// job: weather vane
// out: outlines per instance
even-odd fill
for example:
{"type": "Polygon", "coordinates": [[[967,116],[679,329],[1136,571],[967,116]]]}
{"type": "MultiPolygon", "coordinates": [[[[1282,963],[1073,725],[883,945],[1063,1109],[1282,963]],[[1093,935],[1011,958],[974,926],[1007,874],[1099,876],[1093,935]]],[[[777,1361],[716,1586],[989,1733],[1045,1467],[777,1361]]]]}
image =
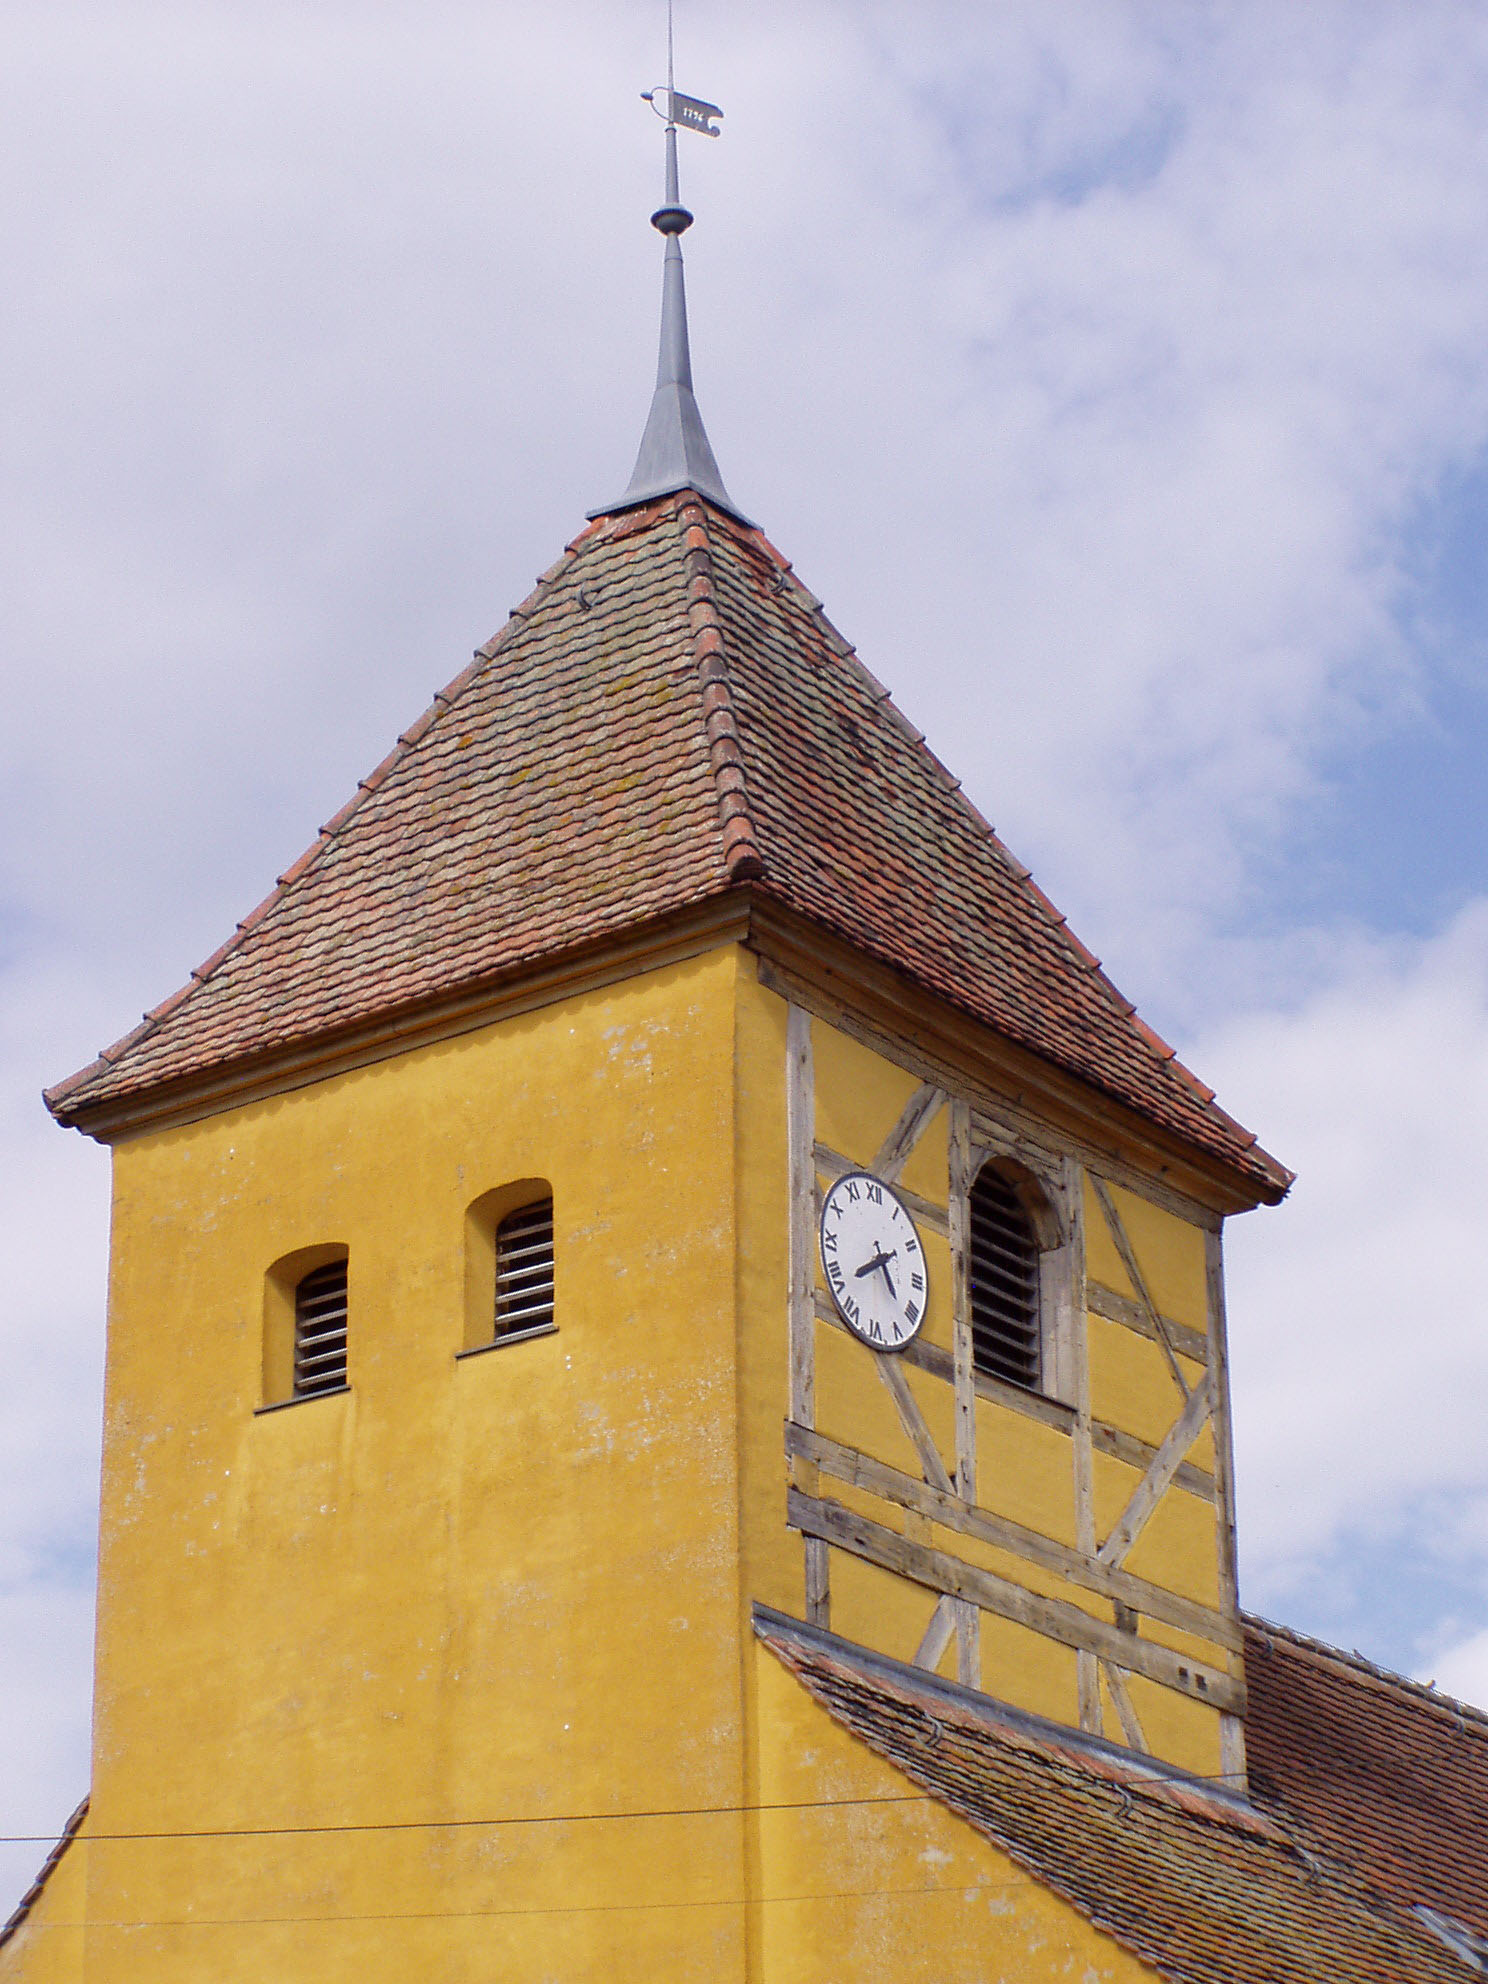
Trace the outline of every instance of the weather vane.
{"type": "Polygon", "coordinates": [[[588,513],[593,517],[606,516],[678,491],[691,490],[747,525],[748,520],[727,494],[694,396],[680,237],[694,217],[681,203],[678,184],[677,133],[679,126],[708,136],[720,135],[716,121],[723,114],[715,104],[677,92],[674,82],[671,5],[669,0],[667,83],[642,95],[666,124],[666,180],[664,204],[651,215],[651,223],[665,238],[661,324],[656,386],[630,484],[620,499],[588,513]]]}
{"type": "Polygon", "coordinates": [[[665,234],[677,235],[691,225],[693,216],[680,202],[675,135],[679,126],[713,138],[721,134],[715,120],[724,115],[719,107],[707,101],[677,92],[674,82],[673,17],[672,0],[668,0],[668,64],[666,86],[643,92],[643,98],[666,123],[666,202],[652,217],[652,224],[665,234]]]}

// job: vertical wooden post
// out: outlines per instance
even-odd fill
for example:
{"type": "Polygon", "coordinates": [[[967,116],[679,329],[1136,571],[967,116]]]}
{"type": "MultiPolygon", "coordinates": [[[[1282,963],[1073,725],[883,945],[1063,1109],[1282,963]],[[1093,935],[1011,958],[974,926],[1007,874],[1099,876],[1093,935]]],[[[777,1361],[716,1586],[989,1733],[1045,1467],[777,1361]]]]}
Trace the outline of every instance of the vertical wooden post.
{"type": "MultiPolygon", "coordinates": [[[[792,1003],[787,1011],[786,1060],[788,1231],[788,1414],[792,1423],[814,1429],[814,1309],[816,1181],[815,1170],[814,1071],[810,1012],[792,1003]]],[[[810,1536],[804,1540],[805,1609],[809,1622],[826,1627],[830,1620],[829,1546],[824,1539],[810,1536]]],[[[815,1479],[806,1485],[815,1493],[815,1479]]]]}
{"type": "MultiPolygon", "coordinates": [[[[1208,1355],[1213,1406],[1212,1421],[1216,1490],[1216,1539],[1219,1590],[1223,1609],[1233,1617],[1238,1613],[1238,1566],[1234,1496],[1233,1438],[1230,1399],[1222,1235],[1218,1229],[1205,1232],[1208,1355]]],[[[1220,1719],[1221,1770],[1238,1788],[1244,1790],[1247,1770],[1243,1719],[1224,1713],[1220,1719]]]]}
{"type": "Polygon", "coordinates": [[[814,1129],[814,1075],[810,1013],[792,1004],[787,1017],[786,1065],[789,1219],[788,1281],[789,1415],[794,1424],[814,1428],[814,1282],[815,1278],[813,1216],[815,1198],[814,1129]]]}
{"type": "MultiPolygon", "coordinates": [[[[955,1491],[968,1503],[977,1502],[977,1466],[976,1399],[970,1293],[969,1194],[972,1183],[971,1108],[960,1098],[951,1101],[948,1146],[948,1230],[951,1277],[955,1460],[955,1491]]],[[[965,1686],[981,1688],[980,1613],[974,1604],[953,1600],[956,1633],[958,1680],[965,1686]]]]}
{"type": "Polygon", "coordinates": [[[830,1627],[829,1547],[824,1539],[812,1536],[804,1539],[806,1611],[808,1622],[826,1629],[830,1627]]]}
{"type": "Polygon", "coordinates": [[[961,1685],[981,1691],[980,1614],[976,1604],[966,1600],[955,1600],[957,1644],[957,1678],[961,1685]]]}
{"type": "Polygon", "coordinates": [[[969,1194],[971,1183],[971,1111],[966,1101],[952,1101],[948,1153],[948,1232],[950,1253],[954,1399],[955,1481],[957,1493],[966,1501],[974,1504],[977,1498],[976,1401],[970,1297],[969,1194]]]}
{"type": "MultiPolygon", "coordinates": [[[[1075,1157],[1065,1157],[1062,1176],[1068,1269],[1065,1281],[1068,1310],[1064,1345],[1071,1395],[1076,1414],[1071,1443],[1074,1505],[1077,1547],[1090,1558],[1096,1553],[1088,1336],[1084,1211],[1085,1169],[1075,1157]]],[[[1102,1734],[1103,1717],[1097,1656],[1081,1650],[1076,1656],[1078,1717],[1081,1730],[1102,1734]]]]}

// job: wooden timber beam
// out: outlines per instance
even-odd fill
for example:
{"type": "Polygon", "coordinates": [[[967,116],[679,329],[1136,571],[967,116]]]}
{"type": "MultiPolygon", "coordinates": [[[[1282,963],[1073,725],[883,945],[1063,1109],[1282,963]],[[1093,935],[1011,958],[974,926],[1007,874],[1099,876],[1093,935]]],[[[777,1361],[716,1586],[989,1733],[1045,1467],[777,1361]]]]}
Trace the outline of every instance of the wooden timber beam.
{"type": "Polygon", "coordinates": [[[945,1090],[934,1083],[925,1082],[915,1091],[894,1127],[884,1141],[869,1168],[879,1178],[896,1186],[911,1152],[949,1098],[945,1090]]]}
{"type": "Polygon", "coordinates": [[[1244,1683],[1218,1668],[1116,1627],[1063,1600],[1042,1597],[1005,1578],[967,1564],[856,1514],[840,1503],[788,1489],[787,1521],[795,1528],[924,1587],[958,1599],[1077,1649],[1090,1652],[1186,1697],[1238,1715],[1245,1713],[1244,1683]]]}
{"type": "MultiPolygon", "coordinates": [[[[896,1185],[895,1190],[905,1206],[917,1220],[942,1236],[948,1233],[949,1216],[947,1209],[896,1185]]],[[[849,1173],[857,1173],[865,1168],[823,1144],[817,1143],[814,1148],[814,1159],[818,1171],[830,1180],[849,1173]]]]}
{"type": "Polygon", "coordinates": [[[1180,1416],[1169,1431],[1107,1538],[1096,1553],[1100,1562],[1117,1567],[1123,1563],[1212,1412],[1214,1387],[1208,1375],[1188,1398],[1180,1416]]]}
{"type": "MultiPolygon", "coordinates": [[[[1033,1393],[979,1371],[975,1375],[976,1394],[1069,1436],[1075,1429],[1076,1410],[1064,1402],[1033,1393]]],[[[1092,1419],[1090,1429],[1092,1449],[1141,1472],[1149,1468],[1157,1450],[1140,1438],[1099,1419],[1092,1419]]],[[[948,1383],[955,1382],[952,1354],[917,1337],[896,1354],[901,1361],[948,1383]]],[[[1213,1503],[1217,1497],[1214,1476],[1187,1461],[1176,1470],[1172,1484],[1195,1498],[1213,1503]]],[[[816,1319],[851,1337],[826,1294],[818,1288],[814,1295],[816,1319]]]]}
{"type": "Polygon", "coordinates": [[[1142,1754],[1151,1754],[1150,1747],[1126,1685],[1127,1674],[1113,1662],[1101,1660],[1099,1667],[1128,1745],[1132,1749],[1142,1754]]]}
{"type": "MultiPolygon", "coordinates": [[[[1119,1324],[1150,1341],[1162,1343],[1147,1310],[1139,1303],[1100,1283],[1092,1281],[1087,1284],[1087,1300],[1089,1312],[1119,1324]]],[[[1161,1319],[1163,1335],[1175,1350],[1201,1367],[1207,1365],[1209,1354],[1208,1337],[1166,1315],[1161,1319]]]]}
{"type": "Polygon", "coordinates": [[[1174,1382],[1186,1401],[1190,1388],[1177,1361],[1174,1346],[1167,1333],[1164,1319],[1149,1291],[1109,1187],[1103,1178],[1091,1171],[1090,1180],[1113,1240],[1164,1356],[1174,1382]]]}
{"type": "Polygon", "coordinates": [[[944,1595],[938,1598],[912,1664],[927,1671],[934,1671],[957,1629],[957,1601],[944,1595]]]}
{"type": "Polygon", "coordinates": [[[933,1437],[910,1390],[908,1381],[895,1353],[870,1352],[874,1359],[878,1374],[893,1398],[903,1427],[920,1461],[926,1483],[943,1494],[954,1495],[952,1482],[933,1437]]]}
{"type": "Polygon", "coordinates": [[[1243,1649],[1242,1633],[1237,1620],[1082,1552],[1014,1521],[921,1482],[891,1466],[809,1428],[786,1423],[786,1454],[814,1464],[829,1478],[873,1494],[899,1508],[1009,1554],[1107,1600],[1233,1652],[1243,1649]]]}

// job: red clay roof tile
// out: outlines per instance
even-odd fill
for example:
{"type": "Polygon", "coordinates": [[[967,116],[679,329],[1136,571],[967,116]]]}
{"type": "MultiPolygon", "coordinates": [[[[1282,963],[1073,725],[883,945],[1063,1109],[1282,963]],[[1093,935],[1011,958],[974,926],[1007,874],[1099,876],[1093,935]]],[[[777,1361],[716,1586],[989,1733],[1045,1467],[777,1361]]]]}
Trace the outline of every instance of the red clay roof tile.
{"type": "Polygon", "coordinates": [[[755,1630],[761,1640],[835,1721],[1005,1852],[1015,1863],[1171,1984],[1451,1984],[1467,1984],[1477,1974],[1411,1911],[1374,1886],[1364,1870],[1288,1814],[1265,1810],[1023,1714],[756,1606],[755,1630]]]}
{"type": "Polygon", "coordinates": [[[1249,1697],[1246,1744],[1255,1795],[1293,1814],[1402,1903],[1431,1906],[1488,1938],[1488,1714],[1293,1632],[1253,1618],[1245,1621],[1245,1664],[1249,1697]]]}
{"type": "Polygon", "coordinates": [[[939,763],[763,535],[686,494],[591,524],[542,579],[499,636],[433,702],[229,942],[194,972],[186,992],[96,1062],[47,1092],[58,1120],[84,1123],[90,1111],[463,989],[749,883],[1239,1172],[1260,1197],[1277,1197],[1291,1181],[1145,1027],[939,763]]]}

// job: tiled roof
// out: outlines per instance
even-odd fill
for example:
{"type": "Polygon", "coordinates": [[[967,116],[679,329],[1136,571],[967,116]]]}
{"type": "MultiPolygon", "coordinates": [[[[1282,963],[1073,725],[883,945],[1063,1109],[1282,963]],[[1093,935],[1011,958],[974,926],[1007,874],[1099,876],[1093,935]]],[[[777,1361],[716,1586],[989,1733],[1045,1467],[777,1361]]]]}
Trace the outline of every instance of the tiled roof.
{"type": "Polygon", "coordinates": [[[843,1727],[993,1842],[1027,1873],[1172,1984],[1443,1984],[1463,1984],[1478,1974],[1409,1910],[1385,1896],[1299,1823],[1269,1815],[1195,1780],[1160,1774],[1148,1761],[991,1703],[962,1689],[756,1607],[756,1633],[816,1701],[843,1727]]]}
{"type": "Polygon", "coordinates": [[[1303,1821],[1336,1852],[1353,1859],[1377,1885],[1403,1902],[1432,1907],[1488,1938],[1488,1714],[1283,1628],[1249,1618],[1244,1636],[1248,1692],[1247,1751],[1253,1794],[1303,1821]]]}
{"type": "Polygon", "coordinates": [[[1258,1195],[1275,1198],[1290,1181],[1135,1014],[840,637],[764,536],[686,493],[590,526],[491,643],[421,718],[228,942],[124,1039],[47,1095],[59,1119],[436,999],[746,885],[814,921],[1249,1178],[1258,1195]]]}

